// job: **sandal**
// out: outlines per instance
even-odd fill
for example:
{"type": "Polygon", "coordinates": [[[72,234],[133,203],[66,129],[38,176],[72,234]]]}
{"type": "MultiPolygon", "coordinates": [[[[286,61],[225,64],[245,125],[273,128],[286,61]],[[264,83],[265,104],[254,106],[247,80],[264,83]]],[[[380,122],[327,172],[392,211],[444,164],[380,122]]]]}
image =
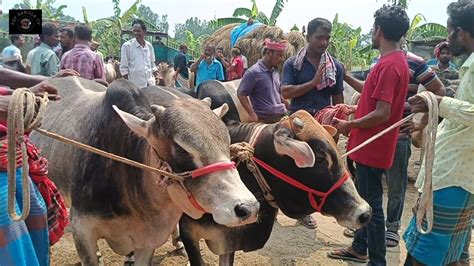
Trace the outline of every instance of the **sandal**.
{"type": "Polygon", "coordinates": [[[386,246],[391,248],[392,247],[397,247],[399,245],[400,237],[397,232],[387,231],[386,232],[386,246]]]}
{"type": "Polygon", "coordinates": [[[344,228],[343,235],[349,238],[353,238],[355,234],[355,230],[354,229],[346,228],[345,230],[344,228]]]}
{"type": "Polygon", "coordinates": [[[300,223],[306,227],[306,228],[311,229],[316,229],[317,227],[317,223],[315,219],[310,215],[308,215],[300,219],[298,219],[299,223],[300,223]]]}
{"type": "Polygon", "coordinates": [[[327,253],[328,258],[337,259],[347,260],[360,263],[367,263],[368,261],[368,256],[366,255],[361,255],[357,254],[353,251],[351,247],[346,247],[348,248],[342,248],[333,250],[327,253]]]}

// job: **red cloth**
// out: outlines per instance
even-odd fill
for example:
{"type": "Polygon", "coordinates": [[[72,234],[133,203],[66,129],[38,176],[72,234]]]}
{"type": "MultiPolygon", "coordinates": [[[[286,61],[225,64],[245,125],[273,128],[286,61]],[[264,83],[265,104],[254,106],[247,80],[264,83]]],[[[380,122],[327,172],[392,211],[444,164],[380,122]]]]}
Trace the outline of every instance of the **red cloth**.
{"type": "MultiPolygon", "coordinates": [[[[408,87],[409,77],[409,73],[407,61],[403,51],[396,51],[383,56],[370,73],[365,83],[355,115],[355,119],[363,117],[367,115],[376,109],[377,101],[383,101],[391,104],[391,111],[389,121],[368,129],[352,129],[350,135],[347,148],[350,150],[386,128],[402,119],[408,87]]],[[[353,160],[359,163],[372,167],[383,169],[389,169],[392,165],[398,136],[399,128],[396,128],[358,151],[348,156],[353,160]]]]}
{"type": "Polygon", "coordinates": [[[440,55],[442,50],[444,49],[448,49],[449,51],[449,43],[447,41],[443,41],[445,42],[442,42],[436,45],[434,49],[434,53],[436,58],[439,58],[440,55]]]}
{"type": "MultiPolygon", "coordinates": [[[[47,177],[48,171],[48,161],[43,157],[39,157],[39,152],[35,145],[31,143],[26,138],[29,170],[29,175],[33,182],[37,187],[45,202],[47,208],[48,226],[50,244],[51,246],[58,242],[64,234],[64,229],[69,223],[67,210],[63,199],[54,183],[47,177]]],[[[7,153],[7,139],[3,138],[0,142],[0,171],[7,171],[8,160],[7,153]]],[[[17,158],[16,166],[21,168],[21,150],[18,146],[16,150],[17,158]]]]}
{"type": "Polygon", "coordinates": [[[244,64],[241,56],[240,55],[238,56],[233,57],[231,64],[231,65],[235,65],[233,70],[228,70],[227,73],[227,80],[229,81],[242,78],[244,71],[244,64]]]}
{"type": "Polygon", "coordinates": [[[286,41],[274,42],[272,41],[268,38],[266,38],[264,42],[264,48],[271,50],[277,51],[281,51],[283,52],[285,51],[287,46],[287,42],[286,41]]]}
{"type": "Polygon", "coordinates": [[[314,117],[320,124],[325,125],[331,125],[332,123],[333,118],[335,118],[343,120],[348,120],[348,114],[350,110],[350,108],[345,104],[338,104],[334,106],[328,106],[317,112],[314,117]]]}
{"type": "MultiPolygon", "coordinates": [[[[29,175],[33,182],[37,187],[45,202],[47,208],[48,226],[50,244],[51,246],[58,242],[63,235],[65,227],[69,224],[69,220],[66,206],[62,197],[54,183],[47,177],[48,171],[48,161],[43,157],[39,157],[39,152],[35,145],[29,142],[27,135],[25,135],[27,146],[27,151],[29,170],[29,175]]],[[[7,140],[5,136],[3,139],[0,139],[0,171],[7,171],[8,160],[7,151],[7,140]]],[[[16,151],[17,157],[16,166],[21,167],[22,160],[20,147],[17,147],[16,151]]],[[[0,121],[0,132],[6,133],[7,131],[6,121],[0,121]]],[[[7,88],[0,87],[0,95],[5,95],[9,94],[7,88]]]]}

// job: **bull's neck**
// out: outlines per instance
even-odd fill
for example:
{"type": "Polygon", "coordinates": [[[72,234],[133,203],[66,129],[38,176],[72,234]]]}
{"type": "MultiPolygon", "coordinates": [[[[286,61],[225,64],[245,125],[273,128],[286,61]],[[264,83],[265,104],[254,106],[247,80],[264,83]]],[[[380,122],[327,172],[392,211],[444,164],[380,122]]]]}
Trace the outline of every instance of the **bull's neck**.
{"type": "MultiPolygon", "coordinates": [[[[245,123],[233,122],[229,124],[227,124],[227,126],[230,134],[231,140],[232,143],[245,142],[249,142],[251,138],[252,134],[257,126],[262,125],[261,123],[245,123]]],[[[277,124],[272,124],[274,125],[268,125],[267,128],[272,128],[277,124]]]]}

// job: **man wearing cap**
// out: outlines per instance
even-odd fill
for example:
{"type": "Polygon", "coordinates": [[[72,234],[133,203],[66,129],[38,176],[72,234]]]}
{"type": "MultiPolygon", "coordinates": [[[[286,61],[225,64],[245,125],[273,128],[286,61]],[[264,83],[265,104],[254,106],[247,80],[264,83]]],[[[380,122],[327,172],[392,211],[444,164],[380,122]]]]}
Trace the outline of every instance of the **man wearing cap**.
{"type": "Polygon", "coordinates": [[[274,41],[266,39],[264,43],[263,56],[260,60],[246,71],[242,79],[237,92],[239,101],[249,114],[250,120],[254,122],[271,123],[278,122],[287,112],[288,102],[282,98],[280,88],[280,78],[276,68],[283,60],[284,53],[286,49],[286,42],[274,41]]]}
{"type": "Polygon", "coordinates": [[[434,53],[437,60],[437,63],[431,67],[436,73],[444,85],[447,89],[447,95],[453,97],[459,83],[459,74],[453,63],[451,62],[452,58],[452,55],[447,41],[444,41],[435,46],[434,53]]]}

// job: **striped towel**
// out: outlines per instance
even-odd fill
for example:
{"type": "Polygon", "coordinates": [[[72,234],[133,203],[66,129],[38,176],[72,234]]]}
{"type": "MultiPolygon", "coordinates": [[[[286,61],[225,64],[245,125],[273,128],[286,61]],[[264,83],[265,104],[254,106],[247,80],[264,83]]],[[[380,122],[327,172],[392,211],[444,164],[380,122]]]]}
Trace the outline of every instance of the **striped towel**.
{"type": "MultiPolygon", "coordinates": [[[[320,80],[316,87],[317,90],[321,90],[325,88],[334,86],[336,83],[336,66],[333,59],[331,55],[327,51],[322,54],[319,65],[318,70],[315,72],[318,73],[321,71],[321,77],[318,79],[320,80]]],[[[296,56],[296,60],[294,62],[294,68],[299,71],[301,71],[306,53],[307,49],[307,45],[301,49],[296,56]]]]}
{"type": "Polygon", "coordinates": [[[338,104],[334,106],[329,106],[324,108],[316,113],[314,116],[315,118],[320,124],[325,125],[331,125],[332,123],[333,118],[335,118],[343,120],[348,120],[348,114],[350,110],[350,108],[345,104],[338,104]]]}

